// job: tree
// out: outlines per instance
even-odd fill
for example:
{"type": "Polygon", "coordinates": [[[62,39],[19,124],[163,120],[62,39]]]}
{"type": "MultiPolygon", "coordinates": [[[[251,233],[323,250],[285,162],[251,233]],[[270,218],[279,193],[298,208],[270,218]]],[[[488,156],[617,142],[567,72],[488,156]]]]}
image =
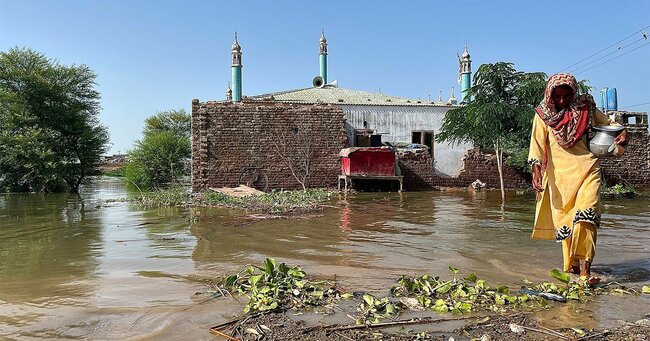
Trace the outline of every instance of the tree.
{"type": "Polygon", "coordinates": [[[187,114],[183,108],[178,110],[172,110],[159,112],[149,117],[145,120],[145,126],[143,131],[143,135],[147,136],[155,133],[165,131],[174,133],[175,135],[182,136],[189,138],[191,133],[191,116],[187,114]]]}
{"type": "Polygon", "coordinates": [[[24,48],[13,48],[5,52],[0,52],[0,188],[16,191],[35,191],[40,192],[68,190],[76,194],[86,176],[95,172],[101,155],[105,152],[109,138],[107,130],[98,120],[100,94],[95,89],[95,73],[86,65],[65,66],[30,49],[24,48]]]}
{"type": "Polygon", "coordinates": [[[545,73],[525,73],[515,70],[512,63],[504,62],[499,62],[494,64],[484,64],[480,66],[476,73],[473,86],[469,89],[468,94],[473,101],[463,107],[450,110],[446,113],[440,132],[437,136],[437,141],[448,141],[453,143],[466,142],[473,142],[480,147],[494,147],[497,158],[497,166],[499,173],[502,198],[502,203],[506,203],[503,178],[503,151],[504,147],[515,148],[526,148],[530,137],[531,121],[534,114],[534,108],[543,98],[546,77],[545,73]]]}
{"type": "Polygon", "coordinates": [[[129,162],[126,167],[126,180],[139,187],[152,188],[162,187],[176,181],[187,173],[183,162],[191,156],[190,127],[191,118],[184,109],[159,112],[146,119],[142,140],[136,141],[133,149],[129,153],[129,162]]]}
{"type": "Polygon", "coordinates": [[[273,152],[289,170],[293,178],[299,183],[303,190],[307,189],[312,171],[312,164],[316,151],[317,144],[327,146],[329,141],[318,140],[313,131],[310,123],[302,121],[296,121],[292,130],[288,133],[286,127],[279,127],[273,130],[271,135],[275,137],[272,140],[273,148],[273,152]]]}

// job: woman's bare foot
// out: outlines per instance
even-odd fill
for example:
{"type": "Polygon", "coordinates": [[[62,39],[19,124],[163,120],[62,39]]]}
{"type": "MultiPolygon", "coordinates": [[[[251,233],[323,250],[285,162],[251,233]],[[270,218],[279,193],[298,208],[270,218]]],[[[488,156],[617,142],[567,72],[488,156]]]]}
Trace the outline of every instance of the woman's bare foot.
{"type": "Polygon", "coordinates": [[[581,264],[580,274],[581,276],[585,276],[586,280],[585,279],[585,284],[589,286],[594,286],[601,282],[601,278],[596,276],[592,276],[590,271],[591,263],[587,261],[582,261],[581,264]]]}
{"type": "Polygon", "coordinates": [[[580,275],[581,271],[580,270],[580,266],[576,265],[572,265],[569,271],[568,272],[572,274],[580,275]]]}
{"type": "Polygon", "coordinates": [[[593,276],[587,276],[587,279],[585,280],[585,284],[589,286],[594,286],[600,283],[601,279],[601,278],[593,276]]]}

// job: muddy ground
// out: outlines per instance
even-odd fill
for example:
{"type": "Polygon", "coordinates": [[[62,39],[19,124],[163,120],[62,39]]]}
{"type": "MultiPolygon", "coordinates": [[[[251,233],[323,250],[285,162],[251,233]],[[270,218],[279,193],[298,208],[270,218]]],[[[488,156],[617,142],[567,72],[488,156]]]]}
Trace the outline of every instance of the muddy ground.
{"type": "Polygon", "coordinates": [[[210,329],[214,334],[219,335],[224,339],[233,340],[331,340],[339,341],[352,340],[477,340],[485,341],[492,340],[591,340],[637,341],[650,340],[650,316],[646,315],[644,319],[633,322],[621,322],[621,325],[611,330],[575,331],[569,328],[555,330],[544,327],[529,313],[519,313],[508,315],[485,315],[458,319],[450,322],[462,322],[460,326],[452,330],[443,330],[439,325],[455,318],[442,318],[438,316],[423,317],[411,324],[403,320],[401,325],[390,324],[397,321],[386,321],[383,326],[378,328],[350,325],[310,325],[286,312],[278,312],[246,316],[229,326],[210,329]]]}

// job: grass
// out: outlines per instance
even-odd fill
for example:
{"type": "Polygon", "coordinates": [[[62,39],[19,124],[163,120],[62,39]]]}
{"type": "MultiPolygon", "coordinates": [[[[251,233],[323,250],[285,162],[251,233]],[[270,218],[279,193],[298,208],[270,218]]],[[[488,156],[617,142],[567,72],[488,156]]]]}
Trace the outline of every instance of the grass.
{"type": "Polygon", "coordinates": [[[320,208],[322,204],[330,199],[333,193],[332,191],[324,189],[306,189],[308,190],[288,191],[273,191],[260,195],[253,195],[242,197],[234,197],[222,193],[207,191],[202,194],[202,200],[205,204],[213,206],[221,206],[270,213],[280,213],[303,212],[320,208]]]}
{"type": "Polygon", "coordinates": [[[125,177],[125,167],[118,167],[120,168],[115,168],[102,172],[102,175],[106,176],[117,177],[125,177]]]}
{"type": "Polygon", "coordinates": [[[273,191],[259,195],[253,195],[242,197],[236,197],[214,191],[206,191],[198,195],[192,195],[187,188],[177,186],[166,189],[159,189],[147,192],[142,192],[137,196],[127,201],[133,202],[147,207],[200,206],[219,206],[237,209],[274,214],[306,212],[318,209],[329,200],[334,192],[326,189],[313,189],[293,191],[273,191]]]}

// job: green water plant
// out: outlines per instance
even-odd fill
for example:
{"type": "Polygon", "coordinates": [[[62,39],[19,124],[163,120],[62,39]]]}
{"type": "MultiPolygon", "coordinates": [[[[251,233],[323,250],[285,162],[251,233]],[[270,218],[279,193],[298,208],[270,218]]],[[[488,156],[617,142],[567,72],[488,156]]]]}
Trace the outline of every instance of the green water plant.
{"type": "Polygon", "coordinates": [[[395,317],[405,306],[404,304],[398,301],[393,301],[388,297],[378,298],[370,294],[364,294],[360,303],[357,307],[357,311],[361,314],[356,320],[356,324],[370,324],[379,323],[382,319],[395,317]]]}
{"type": "Polygon", "coordinates": [[[251,265],[246,266],[238,273],[225,277],[222,284],[229,291],[247,296],[249,300],[244,309],[245,314],[251,311],[266,311],[281,308],[287,309],[292,308],[301,308],[309,306],[321,306],[335,298],[340,298],[339,293],[329,281],[311,281],[306,278],[306,273],[298,266],[288,266],[284,263],[277,264],[273,258],[266,258],[262,267],[251,265]]]}
{"type": "Polygon", "coordinates": [[[244,309],[244,313],[270,311],[278,309],[300,309],[324,306],[332,307],[339,304],[342,299],[355,300],[357,313],[355,319],[357,324],[375,324],[384,319],[394,318],[403,311],[409,309],[425,309],[441,314],[461,315],[473,312],[492,312],[501,313],[518,309],[546,309],[550,307],[549,300],[564,302],[570,300],[582,301],[599,294],[637,295],[641,293],[650,294],[650,287],[646,286],[639,290],[627,287],[615,282],[597,287],[591,287],[584,284],[584,278],[577,280],[562,271],[554,269],[548,273],[560,283],[549,282],[534,283],[525,279],[520,289],[513,289],[505,285],[488,286],[486,280],[473,273],[461,278],[459,269],[450,265],[451,278],[447,279],[427,274],[413,277],[402,275],[390,289],[390,296],[380,297],[367,293],[353,294],[343,293],[337,289],[335,283],[310,280],[305,272],[298,266],[289,266],[284,263],[277,264],[273,258],[266,258],[262,266],[246,265],[240,272],[222,278],[217,285],[220,291],[214,291],[222,296],[223,290],[248,297],[248,301],[244,309]]]}

